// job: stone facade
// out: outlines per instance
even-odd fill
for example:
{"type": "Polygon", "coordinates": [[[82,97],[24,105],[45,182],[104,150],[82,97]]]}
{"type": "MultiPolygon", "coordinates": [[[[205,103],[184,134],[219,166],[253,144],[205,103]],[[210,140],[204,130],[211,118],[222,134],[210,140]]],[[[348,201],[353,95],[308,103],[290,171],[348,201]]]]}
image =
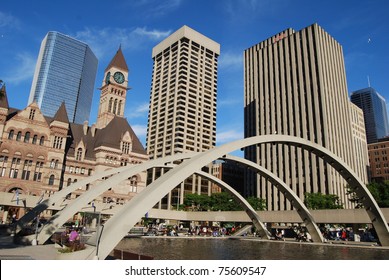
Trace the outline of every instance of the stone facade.
{"type": "MultiPolygon", "coordinates": [[[[106,99],[107,87],[111,93],[120,93],[121,110],[113,110],[107,106],[100,109],[97,121],[98,125],[89,126],[87,121],[83,124],[69,123],[64,102],[59,108],[54,117],[44,116],[35,102],[20,110],[9,107],[5,84],[1,89],[2,95],[0,101],[0,192],[14,193],[13,199],[17,201],[19,194],[25,194],[39,196],[45,198],[77,181],[95,173],[122,166],[142,163],[148,159],[145,149],[123,115],[127,87],[113,79],[109,80],[105,78],[101,92],[101,100],[106,99]]],[[[147,172],[142,172],[122,183],[111,188],[96,199],[96,203],[110,203],[123,204],[145,188],[147,172]]],[[[119,68],[126,63],[120,48],[106,70],[105,77],[109,72],[121,70],[126,80],[124,84],[127,85],[128,69],[119,68]]],[[[26,208],[21,200],[16,207],[10,208],[2,204],[3,216],[3,223],[15,213],[19,217],[25,213],[26,208]]],[[[98,183],[97,181],[68,195],[65,199],[74,199],[98,183]]],[[[45,215],[52,215],[50,211],[45,215]]]]}

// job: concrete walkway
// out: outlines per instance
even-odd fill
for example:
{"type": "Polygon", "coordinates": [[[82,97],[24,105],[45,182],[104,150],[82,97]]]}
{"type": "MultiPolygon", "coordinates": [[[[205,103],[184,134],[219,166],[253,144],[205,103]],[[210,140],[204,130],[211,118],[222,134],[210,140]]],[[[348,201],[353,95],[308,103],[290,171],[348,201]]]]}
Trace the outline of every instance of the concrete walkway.
{"type": "Polygon", "coordinates": [[[44,260],[56,260],[59,253],[57,248],[55,248],[54,244],[42,245],[33,246],[29,245],[19,245],[13,243],[13,237],[9,235],[5,235],[1,234],[0,237],[0,260],[44,260]]]}

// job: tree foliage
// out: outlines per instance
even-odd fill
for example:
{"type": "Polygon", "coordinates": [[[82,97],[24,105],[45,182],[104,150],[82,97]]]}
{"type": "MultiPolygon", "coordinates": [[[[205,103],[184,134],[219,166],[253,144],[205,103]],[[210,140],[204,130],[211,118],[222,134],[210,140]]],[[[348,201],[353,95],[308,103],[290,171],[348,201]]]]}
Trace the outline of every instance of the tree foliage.
{"type": "MultiPolygon", "coordinates": [[[[191,211],[239,211],[243,210],[242,206],[227,192],[223,192],[219,193],[215,193],[210,196],[206,195],[190,194],[186,194],[185,197],[183,206],[184,210],[191,211]]],[[[250,197],[246,199],[252,207],[256,210],[266,210],[266,205],[265,200],[258,198],[254,197],[250,197]]]]}
{"type": "Polygon", "coordinates": [[[389,207],[389,181],[385,181],[381,183],[376,183],[374,182],[367,185],[367,187],[377,202],[378,206],[382,208],[389,207]]]}
{"type": "MultiPolygon", "coordinates": [[[[379,207],[384,208],[385,208],[389,207],[389,181],[385,181],[383,182],[374,182],[367,184],[367,187],[373,197],[376,201],[379,207]]],[[[354,187],[348,186],[348,194],[350,195],[350,199],[349,200],[355,203],[356,203],[356,208],[363,208],[363,205],[359,197],[356,195],[354,187]]]]}
{"type": "Polygon", "coordinates": [[[313,210],[324,209],[343,209],[343,206],[338,196],[333,194],[325,195],[327,194],[317,193],[305,193],[304,197],[305,195],[304,203],[307,207],[308,208],[313,210]]]}

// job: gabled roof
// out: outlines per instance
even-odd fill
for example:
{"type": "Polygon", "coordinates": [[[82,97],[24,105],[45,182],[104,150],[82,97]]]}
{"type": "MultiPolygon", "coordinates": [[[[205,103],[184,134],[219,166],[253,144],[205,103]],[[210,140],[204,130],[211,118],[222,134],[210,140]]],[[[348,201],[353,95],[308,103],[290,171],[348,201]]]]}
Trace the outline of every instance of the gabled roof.
{"type": "Polygon", "coordinates": [[[0,89],[0,106],[1,108],[5,108],[9,109],[9,105],[7,96],[5,84],[4,83],[0,89]]]}
{"type": "Polygon", "coordinates": [[[60,121],[60,122],[69,123],[68,115],[66,109],[65,103],[63,101],[61,105],[59,108],[53,118],[53,120],[60,121]]]}
{"type": "Polygon", "coordinates": [[[144,155],[147,155],[146,151],[125,118],[115,116],[105,128],[100,129],[96,129],[94,136],[92,136],[92,128],[88,127],[87,133],[85,135],[83,125],[74,123],[70,124],[70,132],[72,140],[71,141],[68,154],[74,154],[76,147],[82,140],[86,147],[86,157],[90,159],[95,159],[95,149],[103,146],[112,148],[120,150],[122,148],[120,146],[123,135],[128,131],[130,133],[132,141],[132,152],[144,155]]]}
{"type": "Polygon", "coordinates": [[[121,47],[119,47],[119,48],[115,55],[105,70],[106,71],[112,67],[115,67],[123,70],[128,72],[128,67],[125,60],[124,56],[122,52],[121,47]]]}
{"type": "Polygon", "coordinates": [[[123,136],[127,131],[130,133],[132,141],[132,151],[136,153],[147,154],[143,146],[129,124],[126,119],[121,117],[115,116],[109,123],[105,128],[101,129],[100,136],[96,142],[96,147],[101,146],[105,146],[113,148],[120,149],[120,144],[123,136]]]}

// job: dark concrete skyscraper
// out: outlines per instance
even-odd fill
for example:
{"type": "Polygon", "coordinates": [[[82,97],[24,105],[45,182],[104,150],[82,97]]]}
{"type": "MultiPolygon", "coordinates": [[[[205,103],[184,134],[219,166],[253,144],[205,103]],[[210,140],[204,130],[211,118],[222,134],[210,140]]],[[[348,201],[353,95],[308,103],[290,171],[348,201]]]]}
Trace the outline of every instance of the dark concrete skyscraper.
{"type": "Polygon", "coordinates": [[[50,31],[45,37],[42,42],[37,62],[32,85],[29,98],[29,104],[35,101],[38,105],[44,115],[53,117],[62,103],[65,102],[66,109],[68,113],[69,122],[82,123],[89,119],[97,69],[98,60],[88,45],[66,35],[56,32],[50,31]]]}
{"type": "Polygon", "coordinates": [[[362,89],[352,92],[350,99],[352,103],[353,103],[363,110],[366,128],[367,144],[374,143],[379,139],[389,135],[389,128],[387,111],[385,99],[372,87],[362,89]]]}
{"type": "MultiPolygon", "coordinates": [[[[367,151],[359,158],[357,154],[361,149],[356,149],[352,125],[353,121],[350,101],[348,95],[342,46],[318,25],[314,24],[297,32],[292,29],[288,29],[244,51],[245,119],[245,137],[273,134],[282,134],[300,137],[321,145],[333,152],[355,170],[364,170],[360,177],[366,180],[367,151]],[[355,168],[361,164],[365,168],[355,168]]],[[[318,157],[302,149],[287,145],[263,144],[245,148],[245,157],[265,167],[281,178],[303,201],[305,193],[313,193],[334,194],[339,196],[346,207],[350,206],[346,194],[346,182],[331,166],[318,157]]],[[[253,174],[248,174],[246,184],[246,195],[255,195],[266,199],[268,210],[280,210],[291,209],[292,205],[284,198],[283,194],[275,190],[274,186],[264,178],[253,174]]],[[[365,143],[364,150],[368,150],[365,143]]]]}

